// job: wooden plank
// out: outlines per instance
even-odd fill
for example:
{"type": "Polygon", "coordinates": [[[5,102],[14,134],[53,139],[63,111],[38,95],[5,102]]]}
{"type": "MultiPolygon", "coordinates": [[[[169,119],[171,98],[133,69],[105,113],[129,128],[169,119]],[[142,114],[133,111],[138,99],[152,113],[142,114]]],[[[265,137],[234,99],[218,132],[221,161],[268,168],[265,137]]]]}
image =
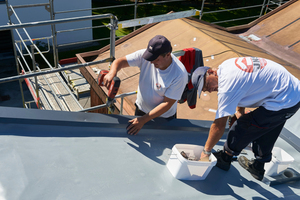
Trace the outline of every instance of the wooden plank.
{"type": "MultiPolygon", "coordinates": [[[[100,87],[96,81],[97,80],[97,76],[92,69],[88,66],[89,67],[84,67],[80,68],[80,71],[84,77],[90,85],[91,95],[91,106],[100,105],[99,102],[106,102],[107,95],[106,95],[108,91],[105,87],[100,87]],[[96,95],[94,95],[95,92],[96,95]],[[92,97],[93,94],[93,98],[92,97]]],[[[113,106],[115,107],[113,114],[119,114],[119,109],[117,106],[113,106]]]]}
{"type": "MultiPolygon", "coordinates": [[[[96,90],[91,89],[90,91],[91,107],[94,107],[95,106],[104,104],[105,102],[102,101],[101,98],[99,98],[95,91],[96,90]]],[[[108,109],[106,108],[101,108],[101,109],[90,111],[88,112],[95,113],[103,113],[107,114],[108,113],[108,109]]]]}

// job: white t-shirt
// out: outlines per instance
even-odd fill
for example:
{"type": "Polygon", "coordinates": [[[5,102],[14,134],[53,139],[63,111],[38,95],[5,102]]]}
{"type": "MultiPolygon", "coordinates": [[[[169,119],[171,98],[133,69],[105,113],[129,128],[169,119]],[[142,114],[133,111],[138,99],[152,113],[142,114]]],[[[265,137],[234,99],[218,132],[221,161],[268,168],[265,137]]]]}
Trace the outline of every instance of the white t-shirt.
{"type": "MultiPolygon", "coordinates": [[[[126,56],[127,61],[130,66],[138,66],[140,69],[140,73],[138,90],[136,104],[138,105],[139,109],[146,113],[150,112],[153,109],[161,103],[162,103],[165,96],[171,99],[179,100],[188,81],[188,77],[187,72],[183,64],[172,54],[172,63],[167,69],[163,70],[158,69],[150,62],[142,58],[145,49],[134,52],[126,56]]],[[[167,118],[175,114],[177,109],[177,100],[173,105],[168,111],[161,115],[161,117],[167,118]]]]}
{"type": "Polygon", "coordinates": [[[218,76],[218,109],[216,115],[216,119],[234,114],[237,106],[240,107],[248,107],[253,108],[262,106],[268,110],[276,111],[296,105],[300,100],[300,81],[286,70],[284,67],[270,60],[252,57],[242,57],[238,58],[234,58],[224,61],[219,67],[217,72],[218,76]]]}

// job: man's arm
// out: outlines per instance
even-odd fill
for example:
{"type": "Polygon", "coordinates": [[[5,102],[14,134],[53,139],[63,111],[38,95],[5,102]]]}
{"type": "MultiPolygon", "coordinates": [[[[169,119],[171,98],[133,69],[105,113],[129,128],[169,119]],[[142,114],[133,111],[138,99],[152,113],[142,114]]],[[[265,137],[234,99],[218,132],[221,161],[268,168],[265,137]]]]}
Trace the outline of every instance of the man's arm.
{"type": "Polygon", "coordinates": [[[108,88],[112,80],[116,75],[119,70],[126,67],[129,67],[129,65],[127,61],[126,57],[121,57],[123,58],[119,58],[113,61],[113,64],[112,62],[108,75],[107,73],[103,79],[103,84],[108,88]]]}
{"type": "Polygon", "coordinates": [[[144,124],[153,119],[160,116],[164,113],[168,111],[176,101],[176,100],[168,98],[169,97],[164,97],[164,99],[162,103],[161,103],[153,109],[148,113],[140,117],[138,117],[129,121],[132,124],[126,129],[128,130],[128,134],[133,135],[135,135],[140,131],[144,124]]]}
{"type": "MultiPolygon", "coordinates": [[[[207,151],[211,151],[215,145],[220,139],[223,135],[225,130],[227,119],[227,117],[228,116],[216,119],[215,119],[210,128],[209,135],[205,145],[204,148],[207,151]]],[[[201,158],[209,156],[202,152],[201,157],[201,158]]]]}

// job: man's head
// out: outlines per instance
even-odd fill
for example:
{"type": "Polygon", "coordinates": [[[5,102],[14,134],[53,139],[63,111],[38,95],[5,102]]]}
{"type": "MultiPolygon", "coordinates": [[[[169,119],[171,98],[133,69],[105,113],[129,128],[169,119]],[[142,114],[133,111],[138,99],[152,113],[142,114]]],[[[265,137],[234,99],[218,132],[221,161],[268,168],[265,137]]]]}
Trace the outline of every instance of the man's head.
{"type": "Polygon", "coordinates": [[[217,71],[216,69],[212,69],[208,67],[198,67],[193,73],[192,78],[192,82],[193,86],[197,88],[199,96],[200,97],[202,91],[204,92],[209,91],[207,92],[218,91],[218,80],[217,71]]]}
{"type": "Polygon", "coordinates": [[[172,52],[172,47],[170,41],[165,37],[161,35],[157,35],[151,39],[148,44],[147,48],[142,57],[146,60],[151,62],[152,61],[156,60],[160,55],[165,55],[168,53],[172,52]]]}

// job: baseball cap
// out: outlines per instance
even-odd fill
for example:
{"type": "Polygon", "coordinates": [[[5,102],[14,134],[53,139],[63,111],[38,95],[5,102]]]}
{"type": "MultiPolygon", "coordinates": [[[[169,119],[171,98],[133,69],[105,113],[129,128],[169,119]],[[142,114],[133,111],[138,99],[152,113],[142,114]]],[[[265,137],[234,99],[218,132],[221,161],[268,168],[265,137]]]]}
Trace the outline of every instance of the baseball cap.
{"type": "Polygon", "coordinates": [[[165,53],[172,52],[172,47],[170,41],[165,37],[161,35],[157,35],[151,39],[148,44],[147,48],[142,57],[146,60],[148,61],[152,61],[158,58],[158,56],[165,53]]]}
{"type": "Polygon", "coordinates": [[[197,88],[198,94],[200,99],[200,97],[204,84],[204,77],[208,69],[210,69],[209,67],[203,66],[204,67],[199,67],[193,72],[191,82],[192,80],[192,85],[195,87],[193,88],[197,88]]]}

